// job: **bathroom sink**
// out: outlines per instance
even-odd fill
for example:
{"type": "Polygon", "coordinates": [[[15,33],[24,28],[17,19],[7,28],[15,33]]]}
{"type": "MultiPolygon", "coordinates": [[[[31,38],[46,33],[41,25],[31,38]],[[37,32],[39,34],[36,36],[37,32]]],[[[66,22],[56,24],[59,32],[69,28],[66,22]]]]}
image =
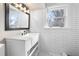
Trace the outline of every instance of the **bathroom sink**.
{"type": "Polygon", "coordinates": [[[34,38],[34,39],[38,37],[39,35],[39,33],[29,33],[21,37],[26,38],[34,38]]]}
{"type": "Polygon", "coordinates": [[[39,37],[39,33],[27,33],[26,35],[20,36],[21,35],[18,36],[6,37],[6,39],[11,39],[22,40],[34,39],[38,38],[39,37]]]}

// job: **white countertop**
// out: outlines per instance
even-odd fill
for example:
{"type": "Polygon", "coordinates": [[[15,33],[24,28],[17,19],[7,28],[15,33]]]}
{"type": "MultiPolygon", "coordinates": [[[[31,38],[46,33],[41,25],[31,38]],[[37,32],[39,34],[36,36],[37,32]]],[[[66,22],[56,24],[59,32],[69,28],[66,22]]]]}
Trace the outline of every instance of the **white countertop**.
{"type": "Polygon", "coordinates": [[[0,44],[0,49],[3,45],[4,47],[4,44],[0,44]]]}
{"type": "Polygon", "coordinates": [[[22,40],[28,40],[30,38],[38,38],[39,37],[39,33],[27,33],[26,35],[20,36],[21,35],[18,36],[6,37],[6,39],[11,39],[22,40]]]}

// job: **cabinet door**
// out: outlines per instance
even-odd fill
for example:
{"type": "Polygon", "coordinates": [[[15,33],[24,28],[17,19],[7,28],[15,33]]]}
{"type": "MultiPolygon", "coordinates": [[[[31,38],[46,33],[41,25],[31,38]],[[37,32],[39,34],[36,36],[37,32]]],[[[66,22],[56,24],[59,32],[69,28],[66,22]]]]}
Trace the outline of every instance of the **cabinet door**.
{"type": "Polygon", "coordinates": [[[20,40],[10,39],[6,39],[6,55],[9,56],[25,56],[25,41],[24,40],[20,40]]]}
{"type": "Polygon", "coordinates": [[[5,56],[5,44],[0,44],[0,56],[5,56]]]}
{"type": "Polygon", "coordinates": [[[32,46],[31,41],[31,39],[29,39],[25,41],[25,47],[26,55],[28,55],[27,51],[28,52],[29,50],[29,53],[32,46]]]}

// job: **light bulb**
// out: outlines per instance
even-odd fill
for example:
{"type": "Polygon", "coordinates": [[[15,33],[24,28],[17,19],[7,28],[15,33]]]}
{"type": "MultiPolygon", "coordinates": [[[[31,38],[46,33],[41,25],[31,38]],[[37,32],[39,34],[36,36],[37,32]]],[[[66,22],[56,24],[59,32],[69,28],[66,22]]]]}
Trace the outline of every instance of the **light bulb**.
{"type": "Polygon", "coordinates": [[[22,7],[22,4],[19,4],[19,7],[22,7]]]}
{"type": "Polygon", "coordinates": [[[26,7],[25,8],[24,6],[23,11],[26,12],[26,7]]]}
{"type": "Polygon", "coordinates": [[[20,10],[23,10],[23,7],[20,7],[20,10]]]}
{"type": "Polygon", "coordinates": [[[26,10],[26,7],[22,8],[25,10],[26,10]]]}
{"type": "Polygon", "coordinates": [[[19,7],[19,5],[17,4],[15,4],[15,7],[19,7]]]}
{"type": "Polygon", "coordinates": [[[28,11],[24,10],[25,13],[28,11]]]}

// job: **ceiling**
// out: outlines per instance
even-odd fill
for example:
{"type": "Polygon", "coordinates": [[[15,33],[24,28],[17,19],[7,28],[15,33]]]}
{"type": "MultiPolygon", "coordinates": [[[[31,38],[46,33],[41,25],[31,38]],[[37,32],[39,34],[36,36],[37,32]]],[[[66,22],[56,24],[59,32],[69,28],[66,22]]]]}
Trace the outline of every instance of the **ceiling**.
{"type": "Polygon", "coordinates": [[[39,9],[45,8],[45,3],[27,3],[26,6],[28,6],[31,11],[33,11],[39,9]]]}
{"type": "Polygon", "coordinates": [[[40,9],[46,8],[53,5],[59,5],[63,3],[25,3],[27,7],[28,6],[30,10],[31,11],[32,11],[40,9]]]}
{"type": "Polygon", "coordinates": [[[26,4],[29,8],[31,12],[32,11],[45,8],[53,5],[58,5],[63,3],[28,3],[26,4]]]}

